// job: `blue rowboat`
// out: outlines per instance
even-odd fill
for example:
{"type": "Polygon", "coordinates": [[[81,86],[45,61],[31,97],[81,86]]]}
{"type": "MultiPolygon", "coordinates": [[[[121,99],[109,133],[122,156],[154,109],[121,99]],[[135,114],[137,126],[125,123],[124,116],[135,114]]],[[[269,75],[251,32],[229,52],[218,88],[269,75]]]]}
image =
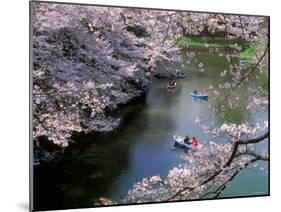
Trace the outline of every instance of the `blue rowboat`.
{"type": "Polygon", "coordinates": [[[190,94],[190,95],[195,98],[197,98],[207,100],[208,98],[208,94],[197,94],[193,92],[190,94]]]}
{"type": "Polygon", "coordinates": [[[245,60],[240,60],[239,63],[241,65],[246,65],[247,63],[247,61],[245,60]]]}
{"type": "Polygon", "coordinates": [[[176,72],[176,74],[174,74],[174,77],[178,79],[181,79],[186,77],[186,75],[182,72],[176,72]]]}
{"type": "Polygon", "coordinates": [[[177,135],[174,135],[173,137],[175,141],[175,146],[178,146],[176,147],[182,148],[187,150],[192,149],[192,150],[196,150],[200,148],[202,148],[202,144],[197,144],[199,145],[195,147],[195,146],[184,143],[184,139],[185,137],[177,135]]]}
{"type": "Polygon", "coordinates": [[[184,149],[188,149],[187,150],[192,148],[191,145],[189,145],[185,143],[184,142],[184,137],[175,135],[173,137],[175,141],[175,146],[177,146],[184,149]]]}

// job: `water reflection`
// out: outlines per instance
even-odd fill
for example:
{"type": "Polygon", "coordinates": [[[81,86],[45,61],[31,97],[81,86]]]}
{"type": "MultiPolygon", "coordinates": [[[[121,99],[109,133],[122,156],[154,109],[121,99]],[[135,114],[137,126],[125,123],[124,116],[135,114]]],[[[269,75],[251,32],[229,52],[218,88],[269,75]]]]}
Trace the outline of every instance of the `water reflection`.
{"type": "Polygon", "coordinates": [[[208,101],[209,98],[208,97],[204,98],[202,98],[192,97],[195,103],[196,102],[201,102],[208,101]]]}

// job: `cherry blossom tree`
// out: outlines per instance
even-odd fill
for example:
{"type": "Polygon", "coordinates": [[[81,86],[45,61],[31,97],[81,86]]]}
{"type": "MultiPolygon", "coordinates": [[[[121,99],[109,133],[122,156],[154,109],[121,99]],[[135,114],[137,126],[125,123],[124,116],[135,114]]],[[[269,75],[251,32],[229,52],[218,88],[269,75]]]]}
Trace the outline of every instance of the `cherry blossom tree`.
{"type": "MultiPolygon", "coordinates": [[[[130,18],[126,9],[116,8],[83,6],[39,3],[33,3],[33,10],[33,86],[34,138],[44,135],[58,144],[66,145],[73,131],[87,133],[95,131],[106,132],[114,130],[119,124],[120,120],[105,115],[105,110],[113,110],[120,104],[124,104],[133,98],[143,95],[149,84],[149,79],[146,72],[154,67],[158,59],[172,60],[177,56],[171,57],[177,49],[168,38],[167,35],[161,37],[160,45],[158,36],[153,37],[152,25],[143,25],[141,29],[151,37],[145,40],[142,36],[132,32],[136,27],[133,23],[129,23],[130,18]]],[[[139,10],[129,10],[130,15],[138,14],[139,10]]],[[[140,19],[137,23],[138,26],[146,21],[140,19]]],[[[158,28],[163,31],[164,21],[158,28]]],[[[167,34],[172,30],[167,29],[167,34]]],[[[156,20],[155,16],[151,17],[156,20]]]]}
{"type": "Polygon", "coordinates": [[[146,64],[143,62],[144,56],[138,45],[142,45],[142,41],[128,32],[123,30],[121,16],[117,16],[120,9],[112,10],[105,8],[99,8],[54,4],[34,3],[34,15],[33,48],[34,68],[33,75],[34,85],[33,89],[34,133],[34,137],[45,135],[56,143],[66,145],[72,132],[111,131],[117,127],[120,120],[105,115],[105,109],[111,110],[137,96],[142,95],[149,84],[148,79],[142,69],[146,68],[146,64]]]}

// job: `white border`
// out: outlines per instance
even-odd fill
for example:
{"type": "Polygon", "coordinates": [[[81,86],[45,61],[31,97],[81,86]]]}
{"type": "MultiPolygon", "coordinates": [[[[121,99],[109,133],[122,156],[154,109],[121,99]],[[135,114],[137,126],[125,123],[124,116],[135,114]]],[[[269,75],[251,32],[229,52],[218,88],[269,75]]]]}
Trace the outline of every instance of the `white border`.
{"type": "MultiPolygon", "coordinates": [[[[0,37],[0,51],[1,57],[0,61],[1,79],[0,85],[1,93],[1,115],[0,164],[0,211],[27,211],[28,207],[28,137],[29,131],[28,120],[29,116],[28,112],[29,103],[28,98],[29,88],[28,65],[29,58],[28,49],[29,45],[28,26],[29,17],[28,4],[28,0],[20,0],[8,1],[1,2],[0,21],[0,37]]],[[[125,6],[131,6],[157,8],[178,9],[201,11],[222,12],[248,14],[267,15],[271,15],[271,133],[271,197],[254,198],[191,202],[149,205],[116,207],[74,210],[77,211],[103,211],[130,212],[132,209],[137,212],[145,210],[166,211],[176,210],[179,211],[223,211],[234,212],[247,210],[262,211],[275,211],[279,206],[280,178],[281,180],[279,157],[281,146],[280,136],[278,132],[280,116],[280,82],[281,78],[280,73],[280,47],[280,7],[278,7],[278,1],[265,1],[257,0],[253,1],[239,0],[192,0],[188,1],[176,0],[169,1],[159,0],[95,0],[66,0],[69,2],[99,4],[107,4],[125,6]]]]}

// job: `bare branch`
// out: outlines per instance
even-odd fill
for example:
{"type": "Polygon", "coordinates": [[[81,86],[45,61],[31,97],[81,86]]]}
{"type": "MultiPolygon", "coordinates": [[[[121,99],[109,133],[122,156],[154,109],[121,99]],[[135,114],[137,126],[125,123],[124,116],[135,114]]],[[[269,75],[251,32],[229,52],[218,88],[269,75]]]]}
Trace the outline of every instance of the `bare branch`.
{"type": "Polygon", "coordinates": [[[244,140],[240,140],[236,142],[235,143],[233,147],[233,150],[231,155],[228,161],[225,165],[224,167],[230,166],[230,165],[234,158],[237,152],[239,145],[248,144],[252,144],[257,143],[263,140],[269,136],[269,132],[266,132],[266,133],[258,137],[251,139],[243,141],[244,140]]]}
{"type": "Polygon", "coordinates": [[[243,140],[238,141],[238,144],[252,144],[257,143],[267,138],[268,136],[269,138],[269,132],[266,132],[266,133],[258,137],[251,139],[243,141],[243,140]]]}

